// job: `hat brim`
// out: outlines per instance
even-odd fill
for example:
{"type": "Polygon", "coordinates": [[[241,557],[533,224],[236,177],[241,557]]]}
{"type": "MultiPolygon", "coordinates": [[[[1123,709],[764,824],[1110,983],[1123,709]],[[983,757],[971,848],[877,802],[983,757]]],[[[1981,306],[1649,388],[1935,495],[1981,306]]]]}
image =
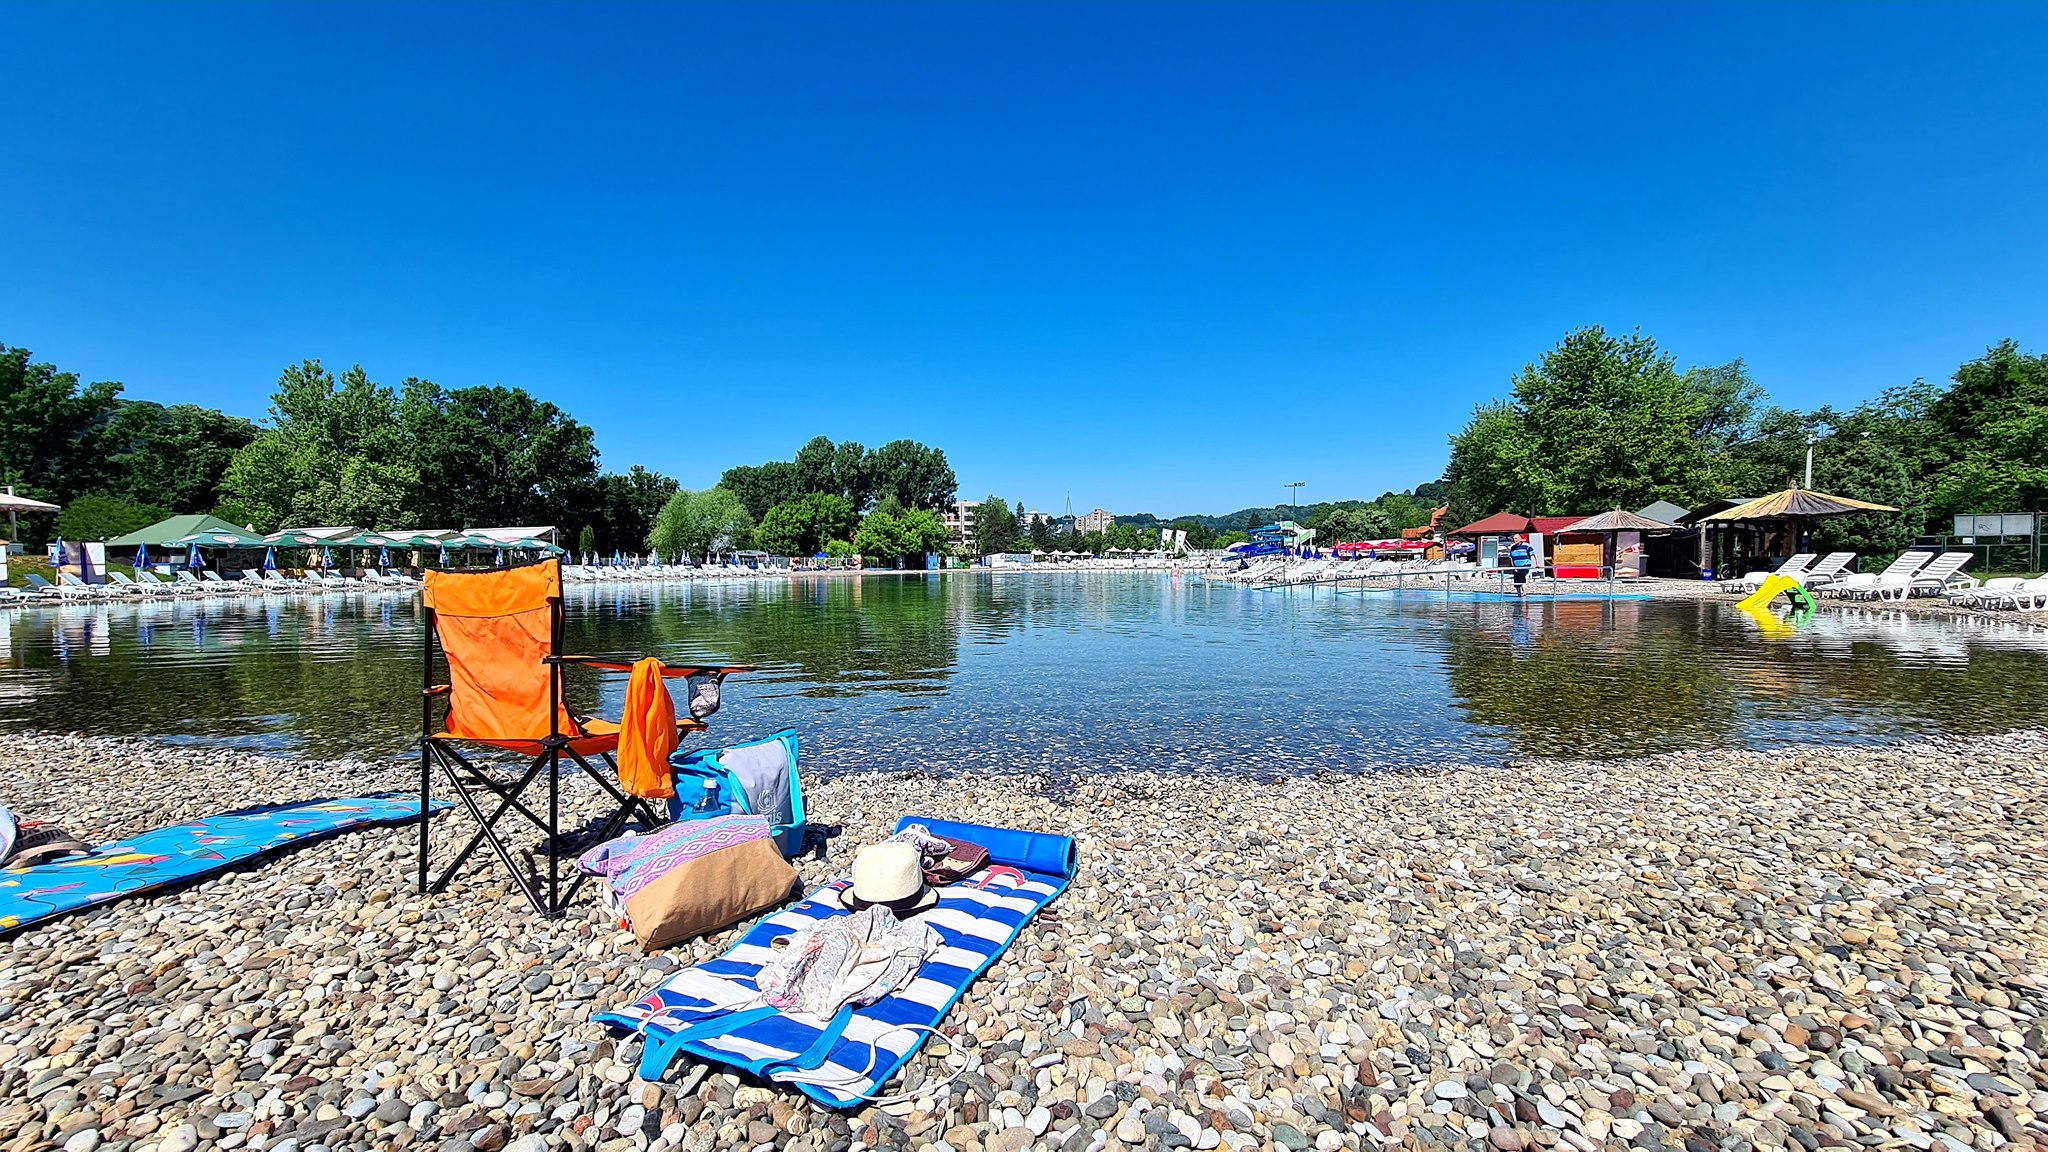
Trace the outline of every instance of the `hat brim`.
{"type": "Polygon", "coordinates": [[[933,908],[938,901],[938,894],[936,889],[926,885],[918,894],[897,901],[885,902],[863,900],[850,889],[846,893],[844,903],[849,911],[859,911],[869,907],[885,907],[900,917],[915,915],[933,908]]]}

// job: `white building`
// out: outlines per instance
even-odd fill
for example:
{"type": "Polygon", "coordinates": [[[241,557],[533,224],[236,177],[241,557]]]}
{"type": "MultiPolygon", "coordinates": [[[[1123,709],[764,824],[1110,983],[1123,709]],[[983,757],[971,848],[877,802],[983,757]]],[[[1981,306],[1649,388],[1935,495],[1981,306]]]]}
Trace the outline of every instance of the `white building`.
{"type": "Polygon", "coordinates": [[[980,507],[982,501],[955,501],[942,512],[942,520],[948,531],[950,540],[968,554],[973,553],[974,539],[973,514],[980,507]]]}
{"type": "Polygon", "coordinates": [[[1098,508],[1091,512],[1076,518],[1076,530],[1083,535],[1105,532],[1116,523],[1115,517],[1104,509],[1098,508]]]}

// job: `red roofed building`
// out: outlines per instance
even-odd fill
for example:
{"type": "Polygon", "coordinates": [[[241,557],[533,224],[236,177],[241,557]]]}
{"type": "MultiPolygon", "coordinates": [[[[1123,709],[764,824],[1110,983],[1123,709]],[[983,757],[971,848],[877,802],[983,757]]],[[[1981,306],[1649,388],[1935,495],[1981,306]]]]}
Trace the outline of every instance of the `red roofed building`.
{"type": "Polygon", "coordinates": [[[1534,530],[1530,517],[1504,512],[1495,514],[1451,532],[1451,536],[1477,536],[1516,535],[1534,530]]]}

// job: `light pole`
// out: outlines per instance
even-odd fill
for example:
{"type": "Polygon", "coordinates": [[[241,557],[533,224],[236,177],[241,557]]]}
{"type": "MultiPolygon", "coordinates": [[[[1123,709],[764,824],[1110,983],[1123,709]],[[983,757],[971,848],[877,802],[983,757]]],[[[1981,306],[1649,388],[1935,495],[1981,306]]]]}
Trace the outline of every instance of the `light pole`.
{"type": "Polygon", "coordinates": [[[1290,501],[1289,505],[1290,511],[1290,518],[1297,514],[1296,510],[1298,506],[1298,490],[1305,486],[1305,482],[1290,482],[1282,486],[1290,490],[1290,501]]]}

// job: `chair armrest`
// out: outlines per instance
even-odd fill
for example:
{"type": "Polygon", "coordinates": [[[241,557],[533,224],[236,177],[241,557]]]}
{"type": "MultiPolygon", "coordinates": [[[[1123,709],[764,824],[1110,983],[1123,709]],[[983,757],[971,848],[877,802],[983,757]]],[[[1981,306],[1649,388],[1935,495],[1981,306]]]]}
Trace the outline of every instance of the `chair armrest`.
{"type": "MultiPolygon", "coordinates": [[[[661,674],[666,678],[690,677],[702,675],[713,675],[721,677],[731,674],[751,672],[755,670],[752,666],[664,666],[661,674]]],[[[633,664],[598,657],[574,655],[562,655],[545,658],[549,663],[570,664],[620,672],[631,672],[633,664]]]]}

